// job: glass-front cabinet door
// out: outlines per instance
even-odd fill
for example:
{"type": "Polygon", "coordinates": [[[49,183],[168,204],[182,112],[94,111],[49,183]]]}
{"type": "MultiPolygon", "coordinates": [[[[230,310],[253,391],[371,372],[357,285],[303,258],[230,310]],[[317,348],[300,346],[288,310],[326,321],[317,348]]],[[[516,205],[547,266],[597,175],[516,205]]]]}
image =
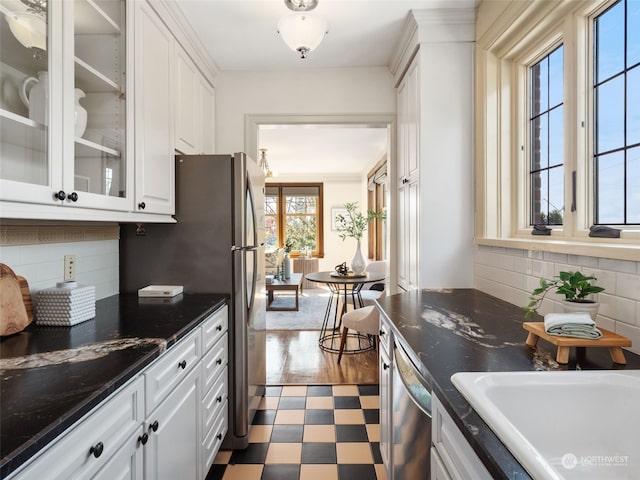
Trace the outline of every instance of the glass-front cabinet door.
{"type": "Polygon", "coordinates": [[[0,58],[0,199],[15,202],[127,211],[132,209],[131,180],[126,164],[128,112],[127,105],[128,80],[127,29],[127,3],[123,0],[0,0],[0,33],[1,37],[0,58]]]}
{"type": "Polygon", "coordinates": [[[127,93],[126,2],[122,0],[75,0],[68,5],[73,5],[74,27],[74,87],[69,101],[74,107],[68,111],[68,121],[73,123],[74,165],[72,179],[68,179],[79,198],[78,205],[94,208],[113,208],[130,209],[126,156],[127,134],[127,93]]]}
{"type": "Polygon", "coordinates": [[[50,151],[51,125],[59,125],[62,119],[59,109],[53,112],[50,93],[52,75],[61,75],[60,64],[57,72],[50,72],[52,40],[49,35],[50,5],[44,0],[0,0],[0,104],[0,178],[2,182],[0,195],[7,199],[39,202],[52,200],[53,189],[62,184],[61,170],[52,168],[50,151]]]}

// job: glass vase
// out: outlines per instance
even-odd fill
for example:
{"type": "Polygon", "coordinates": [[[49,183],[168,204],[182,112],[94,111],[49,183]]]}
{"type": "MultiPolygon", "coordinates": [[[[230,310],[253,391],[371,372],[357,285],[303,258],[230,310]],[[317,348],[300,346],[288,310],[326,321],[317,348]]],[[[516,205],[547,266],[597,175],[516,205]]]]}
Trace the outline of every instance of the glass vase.
{"type": "Polygon", "coordinates": [[[355,275],[362,275],[364,272],[366,267],[366,263],[361,250],[361,242],[359,238],[357,241],[357,248],[354,256],[351,262],[351,269],[355,275]]]}

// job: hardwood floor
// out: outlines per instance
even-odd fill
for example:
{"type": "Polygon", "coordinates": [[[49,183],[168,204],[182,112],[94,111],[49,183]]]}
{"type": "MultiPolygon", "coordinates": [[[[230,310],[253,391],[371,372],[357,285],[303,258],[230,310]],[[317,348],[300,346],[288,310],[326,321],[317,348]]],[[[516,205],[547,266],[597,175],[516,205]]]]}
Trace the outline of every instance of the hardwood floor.
{"type": "Polygon", "coordinates": [[[318,345],[319,331],[281,330],[277,331],[267,331],[266,346],[267,353],[266,366],[266,385],[289,385],[302,384],[306,385],[321,384],[357,384],[361,385],[370,384],[378,384],[378,355],[376,350],[343,356],[340,365],[337,364],[337,354],[322,351],[318,345]]]}

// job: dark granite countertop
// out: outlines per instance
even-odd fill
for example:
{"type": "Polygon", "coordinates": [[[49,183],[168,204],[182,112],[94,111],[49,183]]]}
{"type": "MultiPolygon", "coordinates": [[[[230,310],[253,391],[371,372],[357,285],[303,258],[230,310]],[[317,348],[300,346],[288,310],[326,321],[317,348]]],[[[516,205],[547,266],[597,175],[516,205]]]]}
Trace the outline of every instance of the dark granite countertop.
{"type": "MultiPolygon", "coordinates": [[[[427,381],[432,383],[433,390],[477,454],[494,478],[507,479],[530,479],[529,475],[454,386],[449,378],[455,373],[463,371],[514,371],[600,369],[640,369],[640,356],[625,350],[626,366],[613,363],[606,348],[573,348],[567,366],[555,363],[556,347],[541,339],[535,349],[525,346],[527,333],[522,326],[524,316],[521,308],[479,291],[470,288],[438,291],[421,290],[384,297],[378,301],[385,317],[391,321],[393,331],[427,381]]],[[[530,321],[543,321],[542,316],[530,321]]],[[[549,432],[553,435],[553,426],[549,425],[549,432]]]]}
{"type": "Polygon", "coordinates": [[[138,299],[137,294],[123,294],[96,301],[96,318],[72,327],[41,327],[33,324],[23,331],[0,341],[0,477],[4,478],[143,369],[162,353],[200,324],[213,311],[227,302],[227,296],[211,294],[185,294],[165,302],[161,299],[138,299]]]}

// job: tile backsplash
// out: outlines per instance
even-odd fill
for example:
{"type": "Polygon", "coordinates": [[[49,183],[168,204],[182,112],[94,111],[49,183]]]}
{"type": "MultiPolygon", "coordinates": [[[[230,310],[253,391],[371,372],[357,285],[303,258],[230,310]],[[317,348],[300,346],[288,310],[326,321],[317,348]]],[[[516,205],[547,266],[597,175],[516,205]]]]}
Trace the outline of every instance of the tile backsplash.
{"type": "Polygon", "coordinates": [[[53,287],[56,283],[63,280],[64,255],[76,255],[76,279],[79,284],[96,286],[96,299],[101,299],[119,293],[119,243],[117,239],[108,240],[84,241],[21,245],[0,246],[0,262],[9,266],[18,275],[25,277],[32,293],[45,288],[53,287]]]}
{"type": "MultiPolygon", "coordinates": [[[[605,288],[604,292],[598,295],[600,306],[597,322],[599,326],[618,333],[631,339],[634,346],[628,349],[640,355],[640,262],[615,260],[611,259],[488,246],[477,246],[475,251],[474,280],[475,288],[519,306],[528,304],[530,292],[537,287],[540,277],[550,278],[562,271],[579,270],[586,274],[594,275],[597,279],[597,284],[605,288]]],[[[539,310],[541,314],[561,311],[561,296],[549,294],[539,310]]]]}

